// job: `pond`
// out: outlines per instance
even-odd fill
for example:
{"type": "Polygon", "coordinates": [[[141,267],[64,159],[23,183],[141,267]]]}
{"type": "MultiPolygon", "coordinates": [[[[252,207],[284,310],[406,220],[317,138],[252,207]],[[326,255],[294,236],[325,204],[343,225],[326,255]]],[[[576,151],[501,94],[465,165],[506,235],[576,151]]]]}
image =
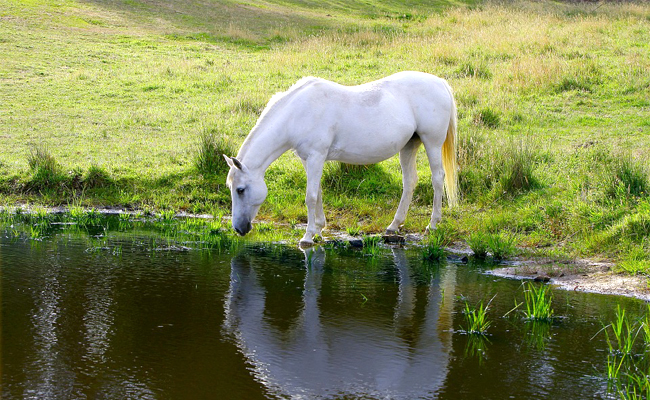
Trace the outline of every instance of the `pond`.
{"type": "Polygon", "coordinates": [[[2,311],[2,399],[249,399],[300,398],[483,399],[616,398],[608,389],[606,368],[609,351],[602,325],[615,319],[618,303],[634,316],[646,311],[642,301],[618,297],[553,290],[553,308],[558,318],[547,324],[525,321],[519,309],[509,313],[523,298],[522,282],[485,275],[485,264],[423,261],[417,248],[384,248],[379,252],[318,247],[304,252],[293,246],[263,243],[249,243],[216,251],[199,250],[191,245],[162,245],[148,233],[131,232],[78,234],[63,229],[39,241],[10,227],[0,231],[0,268],[2,311]],[[488,315],[492,323],[486,336],[466,334],[464,307],[491,300],[488,315]]]}

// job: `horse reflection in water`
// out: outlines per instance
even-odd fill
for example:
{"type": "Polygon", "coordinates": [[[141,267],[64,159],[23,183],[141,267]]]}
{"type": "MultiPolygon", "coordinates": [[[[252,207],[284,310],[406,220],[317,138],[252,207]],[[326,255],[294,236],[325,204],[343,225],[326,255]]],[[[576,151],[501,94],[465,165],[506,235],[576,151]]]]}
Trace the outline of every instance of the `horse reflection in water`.
{"type": "Polygon", "coordinates": [[[319,308],[325,261],[325,252],[318,248],[306,250],[304,284],[301,304],[294,322],[284,331],[269,323],[267,312],[267,295],[253,258],[246,256],[233,257],[230,286],[225,303],[226,317],[225,326],[252,367],[254,375],[272,394],[290,398],[337,397],[423,398],[433,397],[443,384],[447,373],[451,348],[452,301],[455,283],[455,268],[451,266],[434,275],[426,287],[418,289],[404,250],[394,249],[393,254],[399,288],[391,293],[394,298],[379,300],[395,302],[394,311],[382,314],[378,319],[352,318],[339,311],[323,313],[319,308]],[[444,299],[443,293],[447,293],[448,300],[444,299]]]}

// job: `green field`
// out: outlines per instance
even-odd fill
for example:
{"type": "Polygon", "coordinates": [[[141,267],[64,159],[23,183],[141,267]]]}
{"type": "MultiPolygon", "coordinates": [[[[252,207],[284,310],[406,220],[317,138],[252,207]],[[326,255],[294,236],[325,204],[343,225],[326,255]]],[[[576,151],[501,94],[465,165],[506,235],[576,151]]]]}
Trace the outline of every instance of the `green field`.
{"type": "MultiPolygon", "coordinates": [[[[189,0],[0,0],[0,205],[19,204],[105,206],[228,214],[230,194],[225,186],[225,164],[196,166],[209,135],[237,149],[271,96],[310,74],[352,86],[404,70],[420,70],[446,78],[455,90],[459,113],[461,206],[443,212],[442,229],[450,239],[464,240],[476,232],[506,236],[526,255],[558,258],[601,257],[616,260],[620,268],[636,274],[650,269],[650,184],[647,166],[650,152],[650,4],[641,2],[611,3],[413,1],[189,0]]],[[[327,165],[323,182],[325,210],[330,228],[371,233],[382,231],[391,221],[401,193],[401,175],[397,158],[366,168],[350,168],[336,164],[327,165]]],[[[269,196],[258,217],[270,223],[306,223],[304,170],[295,155],[285,154],[267,172],[269,196]]],[[[419,155],[419,183],[404,231],[421,232],[427,224],[432,200],[428,166],[424,152],[419,155]]]]}

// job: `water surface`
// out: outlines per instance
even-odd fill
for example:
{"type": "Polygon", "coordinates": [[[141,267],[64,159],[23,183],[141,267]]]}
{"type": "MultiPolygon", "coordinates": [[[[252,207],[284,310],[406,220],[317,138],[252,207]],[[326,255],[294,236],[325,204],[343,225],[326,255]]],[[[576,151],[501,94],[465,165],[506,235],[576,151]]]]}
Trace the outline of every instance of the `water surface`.
{"type": "Polygon", "coordinates": [[[74,235],[59,235],[38,242],[4,232],[0,241],[0,262],[2,305],[2,399],[198,399],[333,398],[530,399],[607,397],[604,375],[607,346],[600,331],[603,322],[613,320],[617,303],[638,314],[646,305],[639,301],[602,295],[554,291],[554,309],[563,318],[547,325],[525,322],[517,311],[503,317],[523,296],[520,282],[484,275],[482,266],[449,263],[433,264],[422,261],[417,250],[386,249],[375,257],[355,250],[329,251],[320,248],[304,253],[291,246],[256,244],[221,253],[152,245],[150,237],[115,236],[98,247],[90,239],[74,235]],[[490,335],[483,339],[464,334],[464,305],[492,299],[490,335]]]}

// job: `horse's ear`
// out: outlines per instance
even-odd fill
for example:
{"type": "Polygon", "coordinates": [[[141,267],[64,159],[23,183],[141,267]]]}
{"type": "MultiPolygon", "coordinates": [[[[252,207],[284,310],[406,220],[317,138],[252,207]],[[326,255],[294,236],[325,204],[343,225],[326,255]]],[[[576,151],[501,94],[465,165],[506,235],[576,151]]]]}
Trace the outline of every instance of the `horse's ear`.
{"type": "Polygon", "coordinates": [[[223,155],[228,165],[232,168],[236,168],[243,171],[243,166],[241,162],[234,157],[230,157],[224,154],[223,155]]]}
{"type": "Polygon", "coordinates": [[[239,160],[234,157],[231,158],[231,159],[234,164],[235,167],[243,171],[244,170],[244,166],[243,165],[239,160]]]}
{"type": "Polygon", "coordinates": [[[232,161],[230,157],[225,154],[222,154],[225,160],[229,166],[230,168],[234,167],[234,163],[232,161]]]}

